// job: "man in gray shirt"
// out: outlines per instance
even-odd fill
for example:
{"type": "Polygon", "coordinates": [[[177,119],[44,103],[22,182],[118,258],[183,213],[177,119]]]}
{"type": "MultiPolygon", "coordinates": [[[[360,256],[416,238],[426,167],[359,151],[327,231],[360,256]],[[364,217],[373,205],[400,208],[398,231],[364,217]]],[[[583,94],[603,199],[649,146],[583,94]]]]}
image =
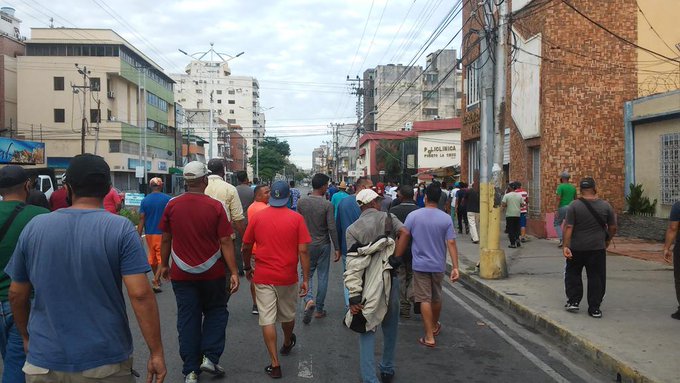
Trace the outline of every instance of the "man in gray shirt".
{"type": "Polygon", "coordinates": [[[335,251],[334,263],[338,261],[341,257],[333,205],[325,197],[329,181],[329,177],[324,174],[318,173],[312,177],[312,184],[313,190],[311,195],[301,198],[297,204],[297,211],[303,216],[312,240],[309,246],[310,266],[309,287],[308,292],[304,299],[305,305],[303,324],[311,323],[312,313],[316,319],[325,318],[324,304],[328,283],[330,248],[331,240],[335,251]],[[318,283],[316,300],[313,293],[313,277],[316,270],[318,283]]]}
{"type": "Polygon", "coordinates": [[[615,212],[609,203],[598,198],[595,182],[592,178],[583,178],[580,183],[581,198],[572,202],[567,208],[565,229],[563,235],[563,254],[566,259],[565,280],[565,287],[568,300],[565,309],[570,312],[577,312],[583,295],[582,270],[586,268],[588,283],[588,312],[591,317],[598,318],[602,317],[600,306],[605,293],[606,271],[606,250],[617,230],[617,225],[615,212]]]}
{"type": "MultiPolygon", "coordinates": [[[[247,212],[248,208],[254,201],[254,190],[250,185],[249,179],[246,171],[238,171],[236,175],[239,184],[236,188],[244,213],[247,212]]],[[[239,274],[240,276],[244,276],[242,254],[241,250],[242,242],[242,235],[237,230],[235,241],[235,256],[239,274]]],[[[247,224],[247,214],[244,214],[246,226],[247,224]]]]}

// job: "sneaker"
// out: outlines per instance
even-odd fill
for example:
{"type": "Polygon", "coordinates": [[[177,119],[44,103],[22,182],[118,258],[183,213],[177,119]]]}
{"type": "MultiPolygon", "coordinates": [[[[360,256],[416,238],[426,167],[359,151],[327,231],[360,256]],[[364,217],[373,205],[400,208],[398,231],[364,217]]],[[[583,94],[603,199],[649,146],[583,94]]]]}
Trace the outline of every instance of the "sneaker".
{"type": "Polygon", "coordinates": [[[577,303],[570,303],[568,302],[565,306],[566,311],[571,312],[575,312],[579,311],[579,304],[577,303]]]}
{"type": "Polygon", "coordinates": [[[197,376],[196,372],[190,372],[189,374],[185,376],[185,383],[198,383],[198,374],[197,376]]]}
{"type": "Polygon", "coordinates": [[[266,367],[265,366],[265,371],[271,378],[278,379],[282,377],[282,373],[281,368],[280,366],[272,367],[274,366],[270,365],[266,367]]]}
{"type": "Polygon", "coordinates": [[[384,383],[390,383],[393,381],[394,375],[393,373],[391,374],[381,372],[380,374],[381,382],[384,383]]]}
{"type": "Polygon", "coordinates": [[[563,246],[563,242],[561,239],[558,244],[558,248],[562,248],[563,246]]]}
{"type": "Polygon", "coordinates": [[[518,247],[514,244],[511,244],[507,246],[510,248],[516,248],[518,247]]]}
{"type": "Polygon", "coordinates": [[[152,285],[152,289],[154,293],[158,293],[162,292],[162,290],[160,286],[161,285],[152,285]]]}
{"type": "Polygon", "coordinates": [[[589,315],[594,318],[600,318],[602,317],[602,313],[599,309],[595,309],[593,310],[589,310],[589,315]]]}
{"type": "Polygon", "coordinates": [[[252,305],[252,307],[251,314],[254,315],[259,315],[259,313],[258,308],[256,304],[252,305]]]}
{"type": "Polygon", "coordinates": [[[517,248],[521,247],[521,241],[516,241],[516,243],[515,243],[517,248]]]}
{"type": "Polygon", "coordinates": [[[200,366],[200,370],[204,372],[209,373],[216,376],[221,376],[225,374],[225,370],[220,366],[219,365],[212,362],[206,357],[204,355],[202,363],[200,366]]]}
{"type": "Polygon", "coordinates": [[[680,307],[675,313],[671,314],[671,316],[673,319],[680,320],[680,307]]]}

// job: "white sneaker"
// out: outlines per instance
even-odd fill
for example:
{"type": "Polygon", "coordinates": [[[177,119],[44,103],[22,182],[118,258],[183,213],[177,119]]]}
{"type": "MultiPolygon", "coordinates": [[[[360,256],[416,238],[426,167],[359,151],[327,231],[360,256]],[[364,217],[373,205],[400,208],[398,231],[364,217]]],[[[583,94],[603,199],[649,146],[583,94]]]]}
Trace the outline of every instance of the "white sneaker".
{"type": "Polygon", "coordinates": [[[194,372],[190,372],[185,378],[185,383],[198,383],[198,375],[194,372]]]}
{"type": "Polygon", "coordinates": [[[225,374],[225,370],[220,366],[219,365],[212,362],[206,357],[204,355],[202,363],[200,366],[201,371],[217,376],[221,376],[225,374]]]}

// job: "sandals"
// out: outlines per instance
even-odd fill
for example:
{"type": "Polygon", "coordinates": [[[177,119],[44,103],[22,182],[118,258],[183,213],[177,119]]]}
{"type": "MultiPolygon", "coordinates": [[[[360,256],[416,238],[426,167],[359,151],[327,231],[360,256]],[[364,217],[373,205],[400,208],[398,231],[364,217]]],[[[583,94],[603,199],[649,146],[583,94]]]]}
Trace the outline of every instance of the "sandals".
{"type": "Polygon", "coordinates": [[[431,343],[427,342],[426,341],[424,337],[422,337],[418,339],[418,341],[420,344],[429,348],[435,348],[436,344],[436,342],[431,343]]]}
{"type": "Polygon", "coordinates": [[[280,352],[281,355],[289,355],[291,351],[296,344],[296,335],[293,333],[291,336],[291,342],[287,347],[285,344],[281,347],[280,352]]]}
{"type": "Polygon", "coordinates": [[[265,368],[264,370],[271,378],[278,379],[282,377],[282,373],[280,365],[275,367],[271,365],[270,365],[266,367],[265,368]]]}
{"type": "Polygon", "coordinates": [[[437,322],[436,326],[433,332],[433,333],[434,336],[438,336],[440,334],[442,327],[441,323],[439,322],[437,322]]]}
{"type": "Polygon", "coordinates": [[[305,307],[305,308],[303,316],[303,322],[304,324],[308,324],[311,322],[312,316],[314,313],[315,308],[315,304],[314,301],[308,301],[305,307]]]}

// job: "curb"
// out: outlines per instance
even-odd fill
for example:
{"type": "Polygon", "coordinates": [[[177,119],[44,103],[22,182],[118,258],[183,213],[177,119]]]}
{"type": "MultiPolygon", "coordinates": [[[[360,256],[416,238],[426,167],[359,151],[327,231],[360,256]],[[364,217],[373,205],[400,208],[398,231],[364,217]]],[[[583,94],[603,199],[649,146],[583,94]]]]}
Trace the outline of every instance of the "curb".
{"type": "Polygon", "coordinates": [[[573,333],[552,320],[533,311],[527,307],[518,303],[506,295],[497,291],[465,272],[460,270],[460,282],[501,310],[512,313],[521,323],[541,333],[557,339],[573,351],[582,355],[604,369],[617,375],[617,381],[640,383],[656,383],[656,381],[644,375],[639,371],[600,349],[597,345],[584,338],[573,333]]]}

